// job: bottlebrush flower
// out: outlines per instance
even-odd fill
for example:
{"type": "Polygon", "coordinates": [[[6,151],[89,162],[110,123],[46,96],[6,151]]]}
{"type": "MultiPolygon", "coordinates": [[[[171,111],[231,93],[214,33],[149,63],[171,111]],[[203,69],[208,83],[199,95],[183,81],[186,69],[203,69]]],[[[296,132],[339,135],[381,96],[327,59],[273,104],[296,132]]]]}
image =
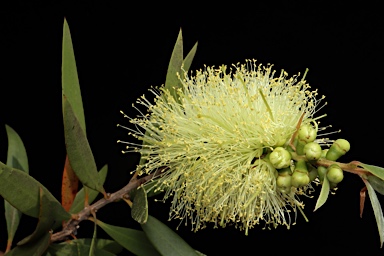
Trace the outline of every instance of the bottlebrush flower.
{"type": "Polygon", "coordinates": [[[268,226],[286,225],[288,229],[292,222],[290,215],[291,210],[296,213],[297,207],[304,207],[297,195],[308,193],[309,184],[299,189],[292,187],[289,192],[279,190],[276,184],[278,172],[264,155],[277,147],[286,147],[294,133],[301,117],[303,125],[313,122],[316,109],[322,98],[317,99],[317,90],[311,91],[303,76],[299,81],[298,76],[289,77],[285,71],[276,77],[271,65],[265,66],[257,65],[255,61],[248,61],[244,64],[233,65],[228,71],[226,65],[219,68],[207,67],[190,76],[186,74],[181,88],[176,89],[178,99],[174,98],[169,90],[163,88],[149,90],[156,96],[153,104],[143,96],[137,102],[148,109],[148,114],[141,113],[136,119],[126,116],[138,130],[127,128],[132,136],[143,141],[143,145],[128,142],[127,152],[138,151],[146,161],[138,167],[139,174],[152,173],[159,170],[164,171],[157,186],[165,191],[165,199],[172,198],[170,219],[177,218],[190,223],[195,231],[206,226],[210,222],[222,226],[232,223],[247,233],[249,228],[263,222],[268,226]]]}

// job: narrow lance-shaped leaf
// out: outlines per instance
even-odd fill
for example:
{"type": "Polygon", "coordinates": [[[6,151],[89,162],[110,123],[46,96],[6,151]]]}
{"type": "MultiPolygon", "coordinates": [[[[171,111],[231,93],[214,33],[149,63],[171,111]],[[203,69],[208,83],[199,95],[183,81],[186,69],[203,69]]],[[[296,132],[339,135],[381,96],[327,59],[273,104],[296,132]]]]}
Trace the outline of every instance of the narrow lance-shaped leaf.
{"type": "Polygon", "coordinates": [[[40,256],[44,254],[48,247],[49,246],[51,234],[47,232],[36,241],[32,243],[30,243],[20,246],[18,246],[13,249],[6,254],[6,256],[40,256]]]}
{"type": "Polygon", "coordinates": [[[147,195],[145,190],[144,187],[141,187],[135,191],[135,195],[133,200],[133,204],[131,210],[131,217],[139,223],[142,224],[146,223],[146,222],[148,218],[148,206],[147,195]]]}
{"type": "MultiPolygon", "coordinates": [[[[48,247],[47,252],[43,255],[46,256],[85,256],[85,255],[89,254],[91,248],[90,243],[86,243],[82,242],[84,240],[82,239],[77,239],[75,240],[68,241],[58,244],[52,244],[48,247]]],[[[96,241],[96,248],[94,248],[94,256],[114,256],[117,254],[99,247],[96,241]]]]}
{"type": "Polygon", "coordinates": [[[367,178],[372,187],[379,193],[383,195],[384,195],[384,181],[381,179],[373,175],[368,175],[367,178]]]}
{"type": "MultiPolygon", "coordinates": [[[[6,129],[8,140],[8,145],[7,160],[6,164],[11,167],[18,169],[27,173],[29,172],[29,169],[27,155],[24,145],[20,137],[10,126],[6,125],[5,127],[6,129]]],[[[18,227],[21,216],[21,212],[11,205],[6,201],[4,201],[5,217],[7,225],[8,239],[6,252],[11,248],[14,236],[16,231],[18,227]]]]}
{"type": "Polygon", "coordinates": [[[52,207],[54,207],[51,202],[44,193],[44,189],[40,188],[40,203],[39,220],[37,225],[36,228],[32,234],[23,239],[17,243],[18,246],[23,245],[29,243],[33,243],[39,239],[44,235],[49,232],[49,231],[52,227],[55,221],[52,215],[51,214],[52,207]]]}
{"type": "Polygon", "coordinates": [[[63,95],[65,95],[66,99],[70,101],[74,113],[79,121],[80,126],[85,133],[86,130],[84,112],[83,107],[80,87],[79,83],[77,70],[75,58],[72,41],[70,30],[66,19],[64,19],[63,32],[62,57],[62,85],[63,95]]]}
{"type": "Polygon", "coordinates": [[[148,238],[156,249],[163,255],[172,256],[177,256],[181,255],[186,256],[192,255],[194,256],[198,255],[194,249],[190,246],[179,236],[172,230],[164,224],[152,216],[148,216],[147,224],[142,224],[141,226],[148,238]]]}
{"type": "Polygon", "coordinates": [[[316,205],[314,211],[315,211],[323,205],[326,201],[328,197],[330,189],[330,185],[328,180],[326,176],[324,176],[324,178],[320,194],[318,199],[316,203],[316,205]]]}
{"type": "Polygon", "coordinates": [[[384,180],[384,168],[372,165],[370,165],[359,162],[358,165],[362,167],[369,172],[383,180],[384,180]]]}
{"type": "Polygon", "coordinates": [[[181,74],[181,68],[183,61],[183,47],[182,32],[180,28],[180,30],[174,47],[168,67],[165,84],[164,87],[169,90],[171,94],[175,99],[177,101],[178,101],[176,92],[177,88],[181,87],[181,83],[177,75],[177,73],[181,74]]]}
{"type": "MultiPolygon", "coordinates": [[[[97,232],[97,225],[98,224],[94,223],[94,230],[92,238],[90,247],[89,252],[89,256],[93,256],[95,253],[97,232]]],[[[96,219],[96,214],[94,213],[92,214],[94,219],[96,219]]]]}
{"type": "Polygon", "coordinates": [[[376,194],[370,183],[367,180],[363,179],[368,191],[368,193],[375,216],[379,234],[380,240],[380,248],[382,248],[384,241],[384,218],[381,206],[376,194]]]}
{"type": "MultiPolygon", "coordinates": [[[[91,248],[92,239],[86,238],[81,238],[67,241],[57,244],[51,244],[48,248],[47,253],[44,255],[48,256],[52,255],[57,256],[65,256],[69,255],[73,256],[78,255],[85,255],[89,252],[90,246],[91,248]]],[[[124,248],[116,242],[112,240],[106,239],[96,239],[95,242],[95,255],[107,256],[112,255],[118,255],[124,248]]]]}
{"type": "Polygon", "coordinates": [[[129,251],[137,255],[148,256],[158,256],[160,255],[152,245],[145,234],[141,231],[128,228],[120,227],[111,225],[104,223],[99,220],[96,220],[97,224],[110,236],[117,242],[129,251]]]}
{"type": "MultiPolygon", "coordinates": [[[[183,62],[183,66],[182,67],[186,73],[187,72],[188,72],[192,63],[194,57],[196,53],[198,43],[196,42],[192,49],[190,51],[185,58],[183,62]]],[[[180,74],[183,75],[180,77],[184,77],[184,74],[180,74]]]]}
{"type": "MultiPolygon", "coordinates": [[[[85,187],[84,187],[78,191],[75,198],[69,211],[71,213],[77,213],[83,209],[85,205],[85,187]]],[[[104,165],[98,173],[99,177],[101,183],[104,184],[108,171],[108,166],[104,165]]],[[[90,204],[95,200],[99,193],[98,191],[92,189],[88,189],[88,203],[90,204]]]]}
{"type": "Polygon", "coordinates": [[[70,219],[71,215],[65,211],[59,202],[42,184],[26,173],[17,169],[11,168],[0,162],[0,181],[7,181],[5,182],[0,182],[0,195],[13,206],[25,214],[33,217],[38,218],[39,214],[39,191],[41,186],[47,199],[51,201],[51,211],[50,213],[55,220],[59,222],[70,219]]]}
{"type": "Polygon", "coordinates": [[[104,194],[104,189],[98,175],[96,164],[89,144],[85,134],[81,127],[79,122],[73,110],[69,101],[64,100],[64,127],[65,139],[68,157],[72,167],[77,176],[82,183],[86,186],[93,189],[98,191],[104,194]]]}
{"type": "MultiPolygon", "coordinates": [[[[79,122],[80,126],[86,135],[86,129],[84,113],[81,92],[78,77],[76,63],[70,30],[66,19],[64,19],[63,30],[62,57],[62,78],[63,102],[64,100],[64,95],[71,104],[73,111],[79,122]]],[[[69,161],[66,160],[63,173],[62,190],[62,204],[67,211],[71,206],[78,187],[78,179],[73,170],[69,161]]],[[[63,116],[65,114],[63,108],[63,116]]]]}

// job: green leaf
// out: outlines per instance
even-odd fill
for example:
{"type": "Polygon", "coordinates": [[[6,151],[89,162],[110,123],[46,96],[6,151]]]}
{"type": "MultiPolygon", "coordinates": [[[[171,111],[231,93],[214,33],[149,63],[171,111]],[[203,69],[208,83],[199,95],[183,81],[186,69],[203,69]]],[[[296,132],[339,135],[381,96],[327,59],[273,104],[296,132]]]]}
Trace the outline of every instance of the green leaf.
{"type": "Polygon", "coordinates": [[[359,163],[358,165],[362,167],[369,172],[383,180],[384,180],[384,168],[372,165],[364,164],[360,162],[359,163]]]}
{"type": "MultiPolygon", "coordinates": [[[[183,62],[183,68],[185,72],[188,72],[192,63],[194,57],[196,53],[198,43],[196,42],[192,49],[190,51],[185,58],[183,62]]],[[[182,74],[182,77],[184,77],[184,74],[182,74]]]]}
{"type": "Polygon", "coordinates": [[[367,178],[372,187],[379,193],[383,195],[384,195],[384,181],[381,179],[373,175],[367,175],[367,178]]]}
{"type": "Polygon", "coordinates": [[[117,242],[124,247],[124,248],[137,255],[150,256],[156,256],[160,255],[156,250],[143,232],[138,230],[110,225],[102,222],[100,220],[96,220],[97,224],[110,236],[117,242]]]}
{"type": "Polygon", "coordinates": [[[133,204],[131,210],[131,217],[139,223],[142,224],[146,223],[146,222],[148,218],[148,206],[147,195],[145,190],[144,187],[140,187],[140,188],[136,190],[134,199],[133,204]]]}
{"type": "Polygon", "coordinates": [[[26,215],[38,218],[39,216],[39,203],[40,199],[39,193],[41,187],[46,198],[50,201],[51,209],[50,213],[55,221],[59,222],[70,219],[71,215],[67,212],[64,209],[54,196],[39,182],[24,172],[7,166],[0,162],[0,195],[12,205],[26,215]]]}
{"type": "MultiPolygon", "coordinates": [[[[71,213],[77,213],[81,211],[84,207],[85,197],[85,189],[84,187],[78,191],[75,198],[69,211],[71,213]]],[[[108,165],[104,165],[98,173],[99,178],[101,183],[104,184],[108,171],[108,165]]],[[[89,188],[88,193],[88,203],[90,204],[95,200],[99,193],[98,191],[89,188]]]]}
{"type": "MultiPolygon", "coordinates": [[[[97,225],[98,224],[94,223],[94,229],[93,236],[91,240],[91,243],[89,251],[89,256],[91,256],[95,255],[96,240],[97,234],[97,225]]],[[[94,212],[93,217],[94,218],[96,219],[96,215],[94,212]]]]}
{"type": "MultiPolygon", "coordinates": [[[[17,133],[9,126],[5,125],[8,141],[7,163],[5,163],[10,167],[18,169],[27,173],[29,172],[28,160],[26,151],[23,143],[21,139],[17,133]]],[[[21,212],[11,205],[6,201],[4,201],[5,217],[7,225],[8,239],[8,243],[12,244],[13,239],[19,224],[21,216],[21,212]]]]}
{"type": "Polygon", "coordinates": [[[24,245],[18,246],[17,246],[6,254],[6,256],[38,256],[43,255],[43,254],[47,249],[49,245],[50,241],[51,234],[47,232],[36,241],[33,243],[29,243],[24,245]]]}
{"type": "Polygon", "coordinates": [[[324,176],[324,178],[320,194],[318,199],[316,203],[316,205],[314,211],[315,211],[323,205],[326,201],[328,197],[330,189],[330,185],[328,180],[326,176],[324,176]]]}
{"type": "MultiPolygon", "coordinates": [[[[115,241],[107,239],[100,239],[100,238],[95,240],[95,248],[104,250],[114,254],[118,254],[123,251],[123,247],[115,241]]],[[[90,246],[92,242],[92,239],[86,238],[82,238],[84,239],[78,239],[72,240],[68,243],[76,243],[90,246]]],[[[64,242],[61,244],[66,244],[69,242],[64,242]]]]}
{"type": "MultiPolygon", "coordinates": [[[[64,242],[59,244],[51,244],[48,248],[47,252],[43,255],[46,256],[83,256],[88,255],[91,249],[90,244],[86,244],[79,242],[76,241],[81,239],[75,239],[77,240],[72,240],[68,242],[64,242]]],[[[96,244],[96,248],[94,250],[94,254],[92,255],[99,256],[115,256],[116,254],[107,250],[103,250],[102,248],[98,248],[96,244]]]]}
{"type": "Polygon", "coordinates": [[[171,94],[177,102],[178,102],[176,90],[181,87],[181,83],[177,75],[177,73],[182,74],[181,65],[182,67],[183,61],[183,49],[182,30],[180,29],[174,48],[171,57],[168,67],[165,84],[164,88],[169,90],[171,94]]]}
{"type": "Polygon", "coordinates": [[[146,224],[142,224],[141,226],[148,238],[156,249],[163,255],[172,256],[181,255],[185,256],[189,255],[194,256],[198,255],[195,250],[191,247],[179,236],[172,230],[167,226],[155,218],[151,216],[149,216],[146,224]]]}
{"type": "Polygon", "coordinates": [[[104,189],[100,180],[99,177],[95,161],[90,146],[86,137],[85,133],[81,127],[79,122],[71,106],[70,102],[64,99],[64,104],[63,108],[64,114],[64,127],[65,139],[68,157],[72,168],[81,182],[86,186],[90,188],[98,191],[104,194],[104,189]]]}
{"type": "Polygon", "coordinates": [[[71,105],[76,116],[79,121],[80,126],[84,132],[86,132],[85,119],[80,88],[75,58],[72,42],[70,31],[68,24],[66,19],[64,19],[63,32],[62,58],[62,85],[63,95],[65,95],[66,99],[70,101],[71,105]]]}
{"type": "Polygon", "coordinates": [[[7,165],[13,168],[15,168],[23,171],[27,173],[29,172],[28,160],[26,150],[22,141],[18,134],[10,126],[6,125],[5,126],[6,129],[8,140],[7,165]]]}
{"type": "Polygon", "coordinates": [[[51,206],[51,202],[44,193],[42,188],[40,188],[40,205],[39,220],[37,225],[36,228],[32,234],[23,239],[16,244],[19,245],[23,245],[28,243],[32,243],[34,242],[44,235],[49,232],[55,222],[55,221],[52,215],[50,214],[52,205],[51,206]]]}
{"type": "Polygon", "coordinates": [[[369,196],[372,206],[376,220],[377,225],[380,239],[380,248],[382,248],[384,241],[384,220],[383,213],[381,208],[380,203],[375,192],[373,188],[369,182],[363,179],[364,182],[367,188],[369,196]]]}

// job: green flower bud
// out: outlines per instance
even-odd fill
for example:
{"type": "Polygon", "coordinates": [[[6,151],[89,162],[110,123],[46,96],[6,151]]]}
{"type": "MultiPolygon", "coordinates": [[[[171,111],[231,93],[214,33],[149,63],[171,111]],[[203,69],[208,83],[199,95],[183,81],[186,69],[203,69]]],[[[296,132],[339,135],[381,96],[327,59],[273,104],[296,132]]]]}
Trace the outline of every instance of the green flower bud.
{"type": "Polygon", "coordinates": [[[322,166],[318,166],[317,170],[318,172],[318,176],[321,183],[323,182],[324,178],[327,174],[328,170],[326,167],[322,166]]]}
{"type": "Polygon", "coordinates": [[[318,173],[317,168],[316,168],[310,164],[307,163],[308,171],[308,175],[310,179],[311,182],[315,180],[318,175],[318,173]]]}
{"type": "Polygon", "coordinates": [[[310,124],[304,124],[299,128],[298,135],[298,140],[307,143],[312,142],[316,139],[317,135],[317,130],[310,124]]]}
{"type": "Polygon", "coordinates": [[[302,141],[298,141],[296,145],[296,153],[300,155],[304,155],[304,148],[306,144],[306,142],[302,141]]]}
{"type": "Polygon", "coordinates": [[[343,139],[337,139],[332,145],[328,151],[326,155],[326,159],[333,161],[335,161],[340,157],[345,154],[350,150],[350,144],[347,140],[343,139]]]}
{"type": "Polygon", "coordinates": [[[276,169],[280,169],[285,168],[290,166],[291,159],[291,155],[287,149],[280,147],[276,147],[273,152],[269,155],[269,160],[270,162],[276,169]]]}
{"type": "Polygon", "coordinates": [[[278,171],[278,175],[281,176],[286,176],[290,175],[288,176],[292,175],[292,172],[290,167],[285,167],[287,168],[279,169],[278,171]]]}
{"type": "Polygon", "coordinates": [[[327,177],[331,184],[332,183],[340,183],[343,179],[343,171],[338,165],[334,164],[328,167],[327,177]]]}
{"type": "Polygon", "coordinates": [[[325,158],[327,153],[329,150],[330,149],[323,149],[322,151],[321,158],[325,158]]]}
{"type": "Polygon", "coordinates": [[[296,171],[304,173],[308,173],[307,164],[305,160],[299,160],[298,162],[297,160],[294,171],[296,171]]]}
{"type": "Polygon", "coordinates": [[[292,177],[291,182],[292,186],[297,188],[302,187],[308,184],[309,184],[310,180],[308,173],[303,173],[298,171],[294,171],[292,175],[292,177]]]}
{"type": "Polygon", "coordinates": [[[283,192],[285,193],[289,193],[291,190],[292,183],[291,185],[292,176],[288,175],[284,176],[279,175],[277,178],[276,183],[277,187],[283,192]]]}
{"type": "Polygon", "coordinates": [[[310,179],[308,173],[307,165],[305,160],[299,160],[296,164],[295,169],[292,175],[292,179],[291,182],[292,186],[296,187],[297,188],[302,187],[306,185],[310,182],[310,179]]]}
{"type": "Polygon", "coordinates": [[[317,160],[321,157],[322,151],[321,147],[318,143],[314,142],[308,142],[304,147],[304,153],[307,159],[310,160],[317,160]]]}

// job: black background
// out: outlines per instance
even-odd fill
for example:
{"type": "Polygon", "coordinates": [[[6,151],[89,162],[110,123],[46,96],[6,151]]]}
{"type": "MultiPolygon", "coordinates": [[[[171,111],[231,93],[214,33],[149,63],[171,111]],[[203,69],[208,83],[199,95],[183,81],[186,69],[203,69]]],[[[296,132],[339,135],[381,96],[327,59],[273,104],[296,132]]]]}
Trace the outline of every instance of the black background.
{"type": "MultiPolygon", "coordinates": [[[[313,1],[302,4],[290,1],[266,4],[253,1],[252,5],[234,1],[226,6],[209,7],[196,3],[167,5],[139,4],[123,4],[119,1],[14,1],[13,4],[2,4],[0,11],[0,161],[6,161],[7,142],[4,124],[8,124],[17,131],[23,140],[29,157],[30,175],[37,179],[59,198],[61,177],[65,156],[61,109],[61,43],[63,16],[67,17],[72,33],[87,125],[87,133],[98,167],[109,164],[109,174],[105,186],[108,192],[116,191],[129,181],[129,172],[137,165],[138,155],[121,155],[123,147],[117,140],[130,140],[125,131],[116,127],[116,123],[127,124],[118,110],[124,110],[129,116],[135,116],[130,105],[152,85],[158,86],[164,83],[168,63],[179,29],[183,30],[185,52],[189,51],[197,40],[199,44],[191,70],[200,69],[205,65],[229,65],[249,59],[257,59],[259,63],[273,63],[276,70],[285,69],[291,76],[310,68],[306,79],[313,88],[318,88],[321,95],[326,95],[327,106],[320,112],[329,114],[322,121],[322,125],[332,125],[331,131],[341,129],[341,133],[332,135],[332,139],[345,138],[351,142],[351,151],[340,160],[345,162],[356,160],[384,167],[382,144],[384,137],[382,126],[383,48],[383,18],[378,4],[365,1],[354,5],[338,3],[325,4],[321,1],[313,1]]],[[[230,227],[217,229],[210,228],[194,233],[188,227],[180,226],[178,233],[194,248],[209,255],[235,254],[278,255],[285,253],[304,253],[310,255],[329,255],[340,253],[347,255],[382,255],[384,251],[379,249],[379,237],[372,209],[368,199],[363,217],[359,218],[359,193],[364,183],[355,175],[346,174],[336,194],[331,196],[324,206],[313,213],[318,191],[313,199],[305,199],[308,223],[299,215],[296,223],[290,230],[280,227],[276,230],[264,230],[260,227],[252,229],[249,235],[230,227]]],[[[110,224],[139,228],[130,217],[129,207],[120,202],[101,209],[97,217],[110,224]]],[[[149,213],[175,229],[179,221],[166,222],[168,205],[151,201],[149,213]]],[[[23,217],[16,241],[32,232],[36,222],[33,218],[23,217]]],[[[0,250],[4,250],[6,241],[5,220],[0,218],[0,250]]],[[[92,223],[81,223],[78,237],[91,235],[92,223]]],[[[106,237],[100,229],[99,236],[106,237]]]]}

